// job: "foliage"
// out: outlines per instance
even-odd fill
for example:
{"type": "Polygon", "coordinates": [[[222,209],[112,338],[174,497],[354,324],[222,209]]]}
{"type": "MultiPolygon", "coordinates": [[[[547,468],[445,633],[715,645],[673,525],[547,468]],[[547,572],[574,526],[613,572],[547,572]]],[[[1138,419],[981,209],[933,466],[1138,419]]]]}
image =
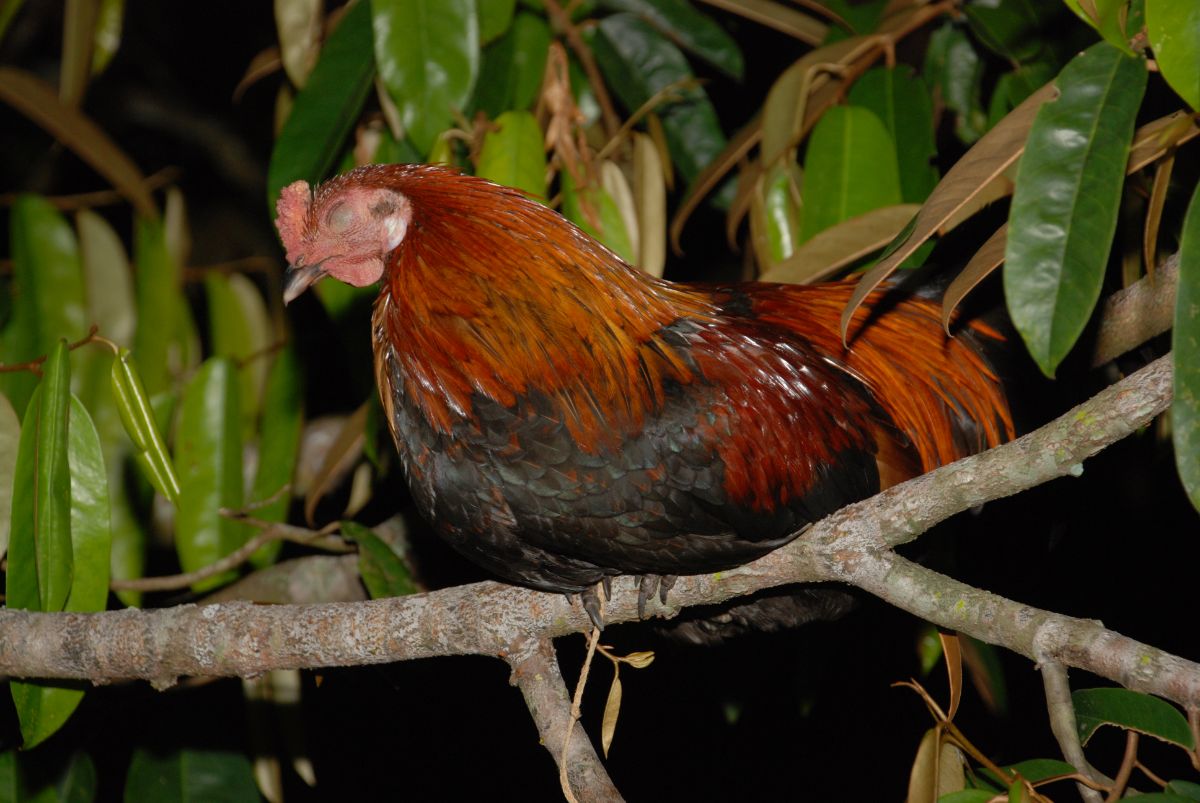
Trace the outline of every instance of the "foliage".
{"type": "MultiPolygon", "coordinates": [[[[744,276],[796,283],[865,271],[842,325],[851,334],[857,301],[896,270],[939,260],[967,264],[945,293],[946,323],[972,289],[1002,266],[1006,308],[1033,362],[1047,377],[1081,363],[1102,292],[1154,272],[1159,252],[1179,254],[1180,287],[1173,334],[1177,389],[1171,415],[1178,475],[1192,504],[1200,510],[1200,194],[1195,146],[1200,88],[1200,16],[1192,0],[899,2],[723,3],[723,15],[687,0],[520,0],[358,0],[324,13],[322,2],[275,2],[279,45],[249,65],[239,93],[276,70],[277,116],[263,196],[271,210],[281,187],[372,161],[442,161],[523,190],[552,205],[630,262],[661,276],[669,238],[678,241],[692,216],[723,217],[728,241],[745,249],[744,276]],[[748,120],[725,108],[768,38],[805,52],[770,78],[748,120]]],[[[0,97],[113,185],[123,202],[118,215],[99,215],[77,198],[23,194],[8,201],[10,271],[0,271],[0,545],[7,544],[6,605],[36,611],[97,611],[113,604],[140,605],[149,590],[207,592],[327,545],[358,549],[361,578],[371,596],[414,593],[422,588],[394,526],[365,527],[352,521],[367,506],[375,510],[398,472],[371,402],[335,420],[321,450],[305,450],[306,403],[315,393],[297,345],[304,340],[278,301],[277,251],[266,274],[239,262],[197,272],[189,259],[190,229],[177,188],[160,203],[137,164],[79,104],[89,83],[102,89],[121,53],[123,1],[66,3],[59,92],[18,66],[0,66],[0,97]],[[146,569],[168,562],[181,572],[164,583],[145,584],[146,569]]],[[[86,693],[82,684],[10,682],[25,752],[0,753],[0,799],[95,798],[91,758],[38,746],[62,727],[86,693]]],[[[975,774],[951,744],[989,765],[926,695],[938,726],[918,753],[909,799],[1025,799],[1041,781],[1071,771],[1048,759],[975,774]],[[938,772],[942,760],[958,762],[958,774],[938,772]]],[[[249,761],[239,753],[184,749],[163,755],[139,749],[129,766],[126,796],[169,794],[182,800],[221,784],[232,798],[254,799],[249,761]]],[[[1195,753],[1194,737],[1175,708],[1122,690],[1077,697],[1083,742],[1102,723],[1156,736],[1195,753]]],[[[328,337],[363,351],[364,293],[328,285],[317,288],[328,337]]],[[[369,371],[349,371],[338,413],[373,397],[369,371]]],[[[14,37],[32,12],[17,1],[0,9],[0,37],[14,37]]],[[[616,683],[604,726],[607,753],[622,695],[616,683]]]]}

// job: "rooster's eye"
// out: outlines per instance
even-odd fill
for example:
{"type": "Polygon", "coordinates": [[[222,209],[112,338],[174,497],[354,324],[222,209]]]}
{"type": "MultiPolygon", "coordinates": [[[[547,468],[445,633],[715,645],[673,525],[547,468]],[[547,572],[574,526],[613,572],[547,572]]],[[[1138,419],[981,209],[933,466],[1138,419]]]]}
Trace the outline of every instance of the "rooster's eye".
{"type": "Polygon", "coordinates": [[[334,233],[341,233],[346,231],[354,221],[354,212],[352,208],[343,203],[335,205],[328,214],[327,219],[327,224],[334,233]]]}

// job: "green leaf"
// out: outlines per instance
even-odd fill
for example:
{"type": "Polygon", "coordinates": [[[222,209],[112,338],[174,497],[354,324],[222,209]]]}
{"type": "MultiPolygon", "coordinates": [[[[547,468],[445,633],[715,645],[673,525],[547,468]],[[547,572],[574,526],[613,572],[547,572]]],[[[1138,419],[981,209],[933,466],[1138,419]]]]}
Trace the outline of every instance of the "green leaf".
{"type": "Polygon", "coordinates": [[[1158,698],[1121,688],[1079,689],[1072,694],[1080,740],[1085,746],[1098,727],[1106,724],[1136,731],[1191,750],[1196,747],[1186,719],[1174,706],[1158,698]]]}
{"type": "Polygon", "coordinates": [[[812,131],[805,156],[804,210],[801,240],[806,240],[824,229],[862,213],[901,202],[900,180],[895,147],[887,130],[877,116],[865,108],[841,106],[832,108],[823,116],[812,131]]]}
{"type": "Polygon", "coordinates": [[[1026,64],[1002,75],[998,78],[989,104],[987,126],[989,130],[1022,102],[1054,77],[1057,71],[1050,63],[1038,61],[1026,64]]]}
{"type": "Polygon", "coordinates": [[[1046,375],[1052,376],[1083,330],[1098,298],[1116,225],[1127,157],[1136,115],[1148,79],[1144,63],[1101,41],[1070,62],[1055,81],[1061,97],[1043,105],[1036,115],[1019,168],[1011,207],[1003,276],[1008,309],[1032,356],[1046,375]]]}
{"type": "Polygon", "coordinates": [[[1179,254],[1179,277],[1172,337],[1174,373],[1174,398],[1171,409],[1172,435],[1178,471],[1184,487],[1194,507],[1200,512],[1200,185],[1193,193],[1184,221],[1179,254]]]}
{"type": "MultiPolygon", "coordinates": [[[[76,397],[70,397],[68,457],[70,490],[69,502],[71,575],[67,599],[62,609],[73,612],[91,612],[103,610],[107,602],[111,537],[107,475],[98,434],[86,409],[76,397]]],[[[12,693],[20,722],[25,750],[34,747],[59,730],[77,707],[84,694],[85,684],[68,681],[12,681],[12,693]]]]}
{"type": "Polygon", "coordinates": [[[356,124],[372,83],[375,67],[371,41],[371,7],[366,1],[351,5],[337,27],[328,37],[304,88],[297,94],[293,107],[272,151],[267,179],[268,201],[272,216],[280,189],[297,180],[304,180],[314,185],[326,176],[336,163],[346,137],[356,124]]]}
{"type": "Polygon", "coordinates": [[[923,79],[907,67],[873,68],[855,82],[847,98],[850,105],[869,109],[882,121],[892,139],[898,165],[902,200],[907,203],[922,203],[938,182],[938,172],[932,163],[936,155],[936,146],[934,141],[933,112],[929,89],[923,79]]]}
{"type": "Polygon", "coordinates": [[[586,232],[600,241],[631,265],[637,259],[622,217],[618,208],[612,197],[601,186],[591,186],[580,190],[576,188],[567,170],[561,174],[562,194],[562,214],[586,232]]]}
{"type": "Polygon", "coordinates": [[[481,44],[486,44],[506,33],[512,23],[516,4],[516,0],[477,0],[477,12],[479,23],[479,39],[481,44]]]}
{"type": "Polygon", "coordinates": [[[999,55],[1015,63],[1023,63],[1043,56],[1048,47],[1047,28],[1062,7],[1055,3],[1047,3],[1041,0],[990,0],[986,2],[970,2],[965,7],[965,15],[970,29],[983,44],[999,55]]]}
{"type": "Polygon", "coordinates": [[[1065,0],[1066,5],[1079,17],[1099,32],[1107,42],[1129,55],[1134,55],[1128,41],[1130,37],[1122,28],[1121,21],[1128,0],[1086,0],[1087,6],[1086,11],[1082,0],[1065,0]]]}
{"type": "Polygon", "coordinates": [[[186,750],[164,753],[140,748],[134,751],[125,781],[124,800],[128,803],[141,803],[148,800],[157,803],[190,803],[194,801],[212,801],[216,803],[257,803],[261,801],[249,760],[243,754],[223,751],[186,750]]]}
{"type": "MultiPolygon", "coordinates": [[[[1019,773],[1024,779],[1035,783],[1055,776],[1074,773],[1076,769],[1071,765],[1063,761],[1055,759],[1029,759],[1004,767],[1007,771],[1019,773]]],[[[1002,785],[1007,783],[986,767],[981,770],[984,776],[995,783],[1002,785]]]]}
{"type": "MultiPolygon", "coordinates": [[[[227,358],[213,357],[206,361],[185,388],[177,430],[174,461],[180,476],[180,492],[176,520],[176,547],[182,569],[189,573],[208,566],[241,546],[246,541],[246,528],[219,513],[222,508],[238,509],[243,500],[239,401],[236,368],[227,358]]],[[[236,577],[232,570],[195,582],[193,589],[199,592],[218,586],[236,577]]]]}
{"type": "Polygon", "coordinates": [[[374,46],[380,76],[398,110],[405,132],[421,152],[428,154],[438,136],[454,118],[454,113],[465,109],[479,69],[479,44],[478,21],[474,0],[371,0],[374,46]]]}
{"type": "Polygon", "coordinates": [[[7,551],[11,526],[13,491],[20,437],[20,420],[8,399],[0,393],[0,556],[7,551]]]}
{"type": "Polygon", "coordinates": [[[509,111],[499,116],[485,137],[476,170],[477,175],[507,186],[518,188],[538,198],[546,197],[546,164],[543,134],[533,114],[523,111],[509,111]]]}
{"type": "Polygon", "coordinates": [[[357,542],[359,549],[359,568],[364,582],[372,599],[412,594],[420,591],[403,559],[373,531],[353,521],[342,521],[341,534],[357,542]]]}
{"type": "Polygon", "coordinates": [[[1172,780],[1167,785],[1164,791],[1182,798],[1188,800],[1200,801],[1200,784],[1182,780],[1172,780]]]}
{"type": "Polygon", "coordinates": [[[12,504],[12,526],[8,563],[6,596],[8,608],[37,611],[62,611],[69,594],[72,570],[70,500],[70,469],[68,453],[70,364],[66,342],[60,340],[43,367],[43,377],[36,389],[23,422],[18,452],[12,504]]]}
{"type": "Polygon", "coordinates": [[[615,11],[629,12],[646,21],[665,36],[685,50],[713,66],[735,80],[740,81],[743,76],[744,66],[741,52],[735,40],[710,17],[696,10],[694,6],[682,0],[600,0],[599,5],[615,11]]]}
{"type": "Polygon", "coordinates": [[[503,37],[485,49],[472,107],[483,111],[493,118],[508,110],[527,110],[533,103],[541,87],[551,35],[548,25],[541,17],[522,11],[516,16],[510,29],[503,37]]]}
{"type": "Polygon", "coordinates": [[[654,110],[661,120],[674,165],[688,183],[724,149],[725,141],[715,110],[703,90],[691,84],[693,75],[686,59],[677,47],[647,24],[632,14],[620,13],[606,18],[599,23],[592,45],[599,66],[621,102],[633,113],[659,91],[672,85],[672,98],[660,103],[654,110]]]}
{"type": "Polygon", "coordinates": [[[72,561],[73,569],[69,595],[63,610],[74,612],[92,612],[105,610],[109,583],[111,538],[109,493],[106,468],[99,434],[87,410],[79,399],[73,396],[70,400],[68,457],[70,470],[70,510],[72,561]]]}
{"type": "MultiPolygon", "coordinates": [[[[263,406],[258,454],[258,465],[251,494],[251,501],[262,505],[255,508],[254,517],[264,521],[283,522],[286,518],[292,495],[290,490],[282,491],[293,480],[303,426],[303,401],[302,368],[292,343],[278,353],[270,368],[263,406]]],[[[282,541],[272,541],[251,555],[251,563],[259,568],[274,561],[282,545],[282,541]]]]}
{"type": "Polygon", "coordinates": [[[167,389],[169,382],[168,354],[172,338],[165,333],[174,332],[177,324],[176,314],[182,302],[180,287],[180,266],[175,263],[168,250],[162,221],[138,217],[135,226],[135,241],[137,324],[133,350],[138,359],[145,388],[151,396],[167,389]]]}
{"type": "MultiPolygon", "coordinates": [[[[21,362],[47,354],[59,338],[78,339],[86,333],[83,279],[78,247],[74,233],[68,221],[44,197],[21,194],[13,205],[10,217],[10,231],[13,265],[13,304],[12,317],[0,337],[0,362],[21,362]]],[[[0,373],[0,392],[7,396],[19,414],[23,414],[37,380],[30,372],[0,373]]]]}
{"type": "Polygon", "coordinates": [[[152,406],[132,355],[127,349],[122,348],[113,360],[111,372],[111,387],[121,421],[134,449],[134,457],[151,485],[169,501],[177,505],[180,489],[179,481],[156,422],[152,406]]]}
{"type": "Polygon", "coordinates": [[[1145,7],[1146,28],[1156,62],[1166,81],[1194,110],[1200,111],[1200,3],[1175,0],[1146,0],[1145,7]]]}
{"type": "Polygon", "coordinates": [[[240,386],[239,396],[243,425],[243,437],[248,438],[255,432],[269,363],[262,354],[274,341],[271,322],[262,296],[256,286],[244,275],[235,273],[227,275],[211,272],[205,278],[211,350],[214,355],[230,357],[238,366],[240,386]]]}
{"type": "Polygon", "coordinates": [[[923,73],[938,88],[947,107],[955,113],[955,133],[964,144],[972,144],[985,133],[987,120],[981,99],[984,64],[971,39],[961,27],[948,20],[932,34],[927,50],[923,73]]]}
{"type": "Polygon", "coordinates": [[[799,243],[801,212],[798,195],[799,181],[795,174],[800,171],[777,165],[770,172],[763,186],[763,222],[771,263],[778,263],[791,256],[799,243]]]}

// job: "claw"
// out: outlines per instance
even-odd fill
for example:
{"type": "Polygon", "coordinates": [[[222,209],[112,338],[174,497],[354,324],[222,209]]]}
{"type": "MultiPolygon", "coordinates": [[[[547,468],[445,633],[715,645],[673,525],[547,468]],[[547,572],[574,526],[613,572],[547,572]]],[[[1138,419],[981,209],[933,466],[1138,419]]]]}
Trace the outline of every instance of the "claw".
{"type": "Polygon", "coordinates": [[[612,577],[606,575],[601,580],[603,587],[606,601],[611,601],[613,597],[612,594],[612,577]]]}
{"type": "Polygon", "coordinates": [[[579,592],[579,598],[583,607],[588,614],[594,626],[599,630],[603,630],[604,624],[601,612],[601,603],[598,591],[601,585],[598,584],[579,592]]]}
{"type": "Polygon", "coordinates": [[[662,604],[666,605],[669,590],[673,587],[677,579],[677,576],[671,575],[664,575],[659,578],[659,599],[662,604]]]}

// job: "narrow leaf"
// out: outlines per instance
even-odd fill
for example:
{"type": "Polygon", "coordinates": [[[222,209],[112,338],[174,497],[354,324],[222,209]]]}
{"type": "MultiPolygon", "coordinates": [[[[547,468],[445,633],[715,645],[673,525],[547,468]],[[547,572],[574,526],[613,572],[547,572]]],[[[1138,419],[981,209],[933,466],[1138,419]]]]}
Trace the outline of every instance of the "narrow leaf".
{"type": "Polygon", "coordinates": [[[523,11],[517,14],[509,31],[502,37],[484,50],[473,106],[484,111],[492,118],[508,110],[528,110],[533,103],[541,86],[551,37],[549,26],[541,17],[523,11]]]}
{"type": "Polygon", "coordinates": [[[886,255],[858,284],[841,318],[841,330],[844,338],[854,313],[865,298],[960,209],[967,204],[1020,157],[1038,108],[1058,92],[1053,85],[1047,85],[1029,98],[975,144],[948,172],[931,194],[916,217],[910,230],[903,231],[886,255]]]}
{"type": "Polygon", "coordinates": [[[359,549],[359,568],[364,582],[372,599],[376,599],[417,593],[421,590],[414,581],[405,561],[373,531],[352,521],[342,521],[341,533],[356,542],[359,549]]]}
{"type": "Polygon", "coordinates": [[[137,323],[133,351],[137,356],[146,390],[152,396],[168,388],[169,379],[168,357],[170,338],[165,334],[174,331],[176,320],[174,313],[182,302],[179,284],[180,266],[173,261],[167,249],[162,221],[157,219],[138,218],[135,224],[135,240],[137,323]]]}
{"type": "Polygon", "coordinates": [[[1146,29],[1157,64],[1168,84],[1196,111],[1200,111],[1200,3],[1171,0],[1145,0],[1145,13],[1146,29]]]}
{"type": "Polygon", "coordinates": [[[0,393],[0,556],[7,551],[11,527],[13,491],[20,436],[20,420],[8,399],[0,393]]]}
{"type": "Polygon", "coordinates": [[[1006,223],[996,230],[975,253],[949,286],[943,295],[942,322],[948,333],[953,312],[970,291],[975,287],[988,275],[1003,263],[1007,239],[1008,224],[1006,223]]]}
{"type": "Polygon", "coordinates": [[[1172,337],[1174,372],[1174,398],[1171,410],[1172,435],[1179,474],[1185,489],[1194,507],[1200,512],[1200,186],[1194,192],[1185,217],[1179,254],[1179,280],[1172,337]]]}
{"type": "Polygon", "coordinates": [[[649,135],[633,132],[633,187],[637,211],[637,226],[639,233],[638,268],[652,276],[661,277],[665,266],[667,214],[665,175],[658,150],[649,135]]]}
{"type": "MultiPolygon", "coordinates": [[[[1066,4],[1078,16],[1100,33],[1108,43],[1115,46],[1129,55],[1134,55],[1129,43],[1130,36],[1122,29],[1122,22],[1125,15],[1128,0],[1065,0],[1066,4]]],[[[1152,0],[1147,0],[1148,7],[1152,0]]]]}
{"type": "Polygon", "coordinates": [[[146,478],[157,491],[173,504],[177,504],[180,491],[180,484],[155,420],[154,412],[132,355],[127,349],[121,349],[118,355],[114,357],[111,372],[111,383],[113,395],[123,425],[133,445],[133,453],[146,478]]]}
{"type": "Polygon", "coordinates": [[[323,4],[318,0],[275,0],[274,9],[282,62],[288,77],[297,88],[303,88],[318,56],[323,24],[323,4]]]}
{"type": "Polygon", "coordinates": [[[851,105],[869,109],[882,121],[892,139],[898,165],[902,199],[905,203],[922,203],[937,184],[938,174],[932,162],[936,154],[933,123],[933,110],[929,90],[923,79],[912,72],[911,67],[873,68],[855,82],[847,98],[851,105]]]}
{"type": "Polygon", "coordinates": [[[1055,82],[1062,96],[1040,109],[1031,129],[1027,151],[1022,159],[1010,213],[1004,273],[1005,294],[1010,314],[1034,359],[1045,374],[1051,377],[1082,331],[1098,298],[1119,211],[1120,194],[1136,115],[1147,80],[1144,63],[1102,41],[1071,61],[1055,82]]]}
{"type": "Polygon", "coordinates": [[[537,198],[546,198],[546,158],[542,132],[533,114],[525,111],[509,111],[499,116],[485,136],[476,171],[477,175],[507,186],[518,188],[537,198]]]}
{"type": "Polygon", "coordinates": [[[105,610],[109,583],[111,538],[109,493],[106,470],[99,434],[87,410],[77,397],[70,398],[68,459],[70,468],[70,512],[73,573],[69,594],[64,610],[75,612],[91,612],[105,610]]]}
{"type": "Polygon", "coordinates": [[[878,208],[851,218],[824,230],[805,242],[787,259],[764,273],[760,280],[802,284],[825,280],[862,258],[890,243],[910,223],[920,207],[916,204],[900,204],[878,208]]]}
{"type": "Polygon", "coordinates": [[[128,257],[120,238],[103,217],[89,210],[82,210],[75,216],[86,289],[87,318],[98,327],[101,334],[119,345],[127,346],[132,343],[136,324],[136,309],[134,298],[133,279],[128,257]]]}
{"type": "Polygon", "coordinates": [[[371,40],[371,8],[368,2],[360,2],[350,6],[335,30],[329,35],[304,88],[298,95],[272,151],[267,180],[268,202],[273,217],[275,202],[282,187],[301,178],[315,185],[328,174],[341,154],[346,137],[353,128],[372,85],[375,69],[371,40]]]}
{"type": "Polygon", "coordinates": [[[423,154],[429,152],[438,136],[454,118],[454,113],[465,109],[479,70],[479,40],[478,19],[474,0],[372,0],[371,5],[375,56],[381,77],[399,113],[405,132],[423,154]]]}
{"type": "Polygon", "coordinates": [[[247,277],[236,273],[227,275],[211,272],[205,279],[205,288],[209,306],[209,328],[211,348],[214,355],[230,357],[238,367],[240,387],[239,397],[243,423],[243,436],[248,437],[255,431],[269,362],[264,353],[271,345],[274,339],[271,322],[261,293],[247,277]]]}
{"type": "Polygon", "coordinates": [[[622,700],[622,685],[618,674],[615,672],[606,702],[602,720],[602,728],[601,733],[602,749],[606,759],[614,737],[622,700]]]}
{"type": "Polygon", "coordinates": [[[877,116],[867,109],[850,106],[832,108],[814,128],[805,157],[804,209],[801,239],[806,240],[831,226],[871,210],[901,203],[900,181],[895,148],[887,131],[877,116]]]}
{"type": "Polygon", "coordinates": [[[577,189],[568,172],[562,172],[562,214],[592,236],[599,240],[624,260],[631,263],[637,258],[621,214],[611,196],[603,187],[596,185],[577,189]]]}
{"type": "MultiPolygon", "coordinates": [[[[180,491],[176,519],[176,549],[184,572],[196,571],[213,563],[234,550],[246,540],[246,531],[243,526],[220,514],[222,508],[236,509],[241,507],[243,494],[241,460],[240,415],[236,369],[227,358],[214,357],[206,361],[189,382],[184,391],[177,430],[174,461],[180,476],[180,491]]],[[[225,572],[194,584],[194,590],[201,591],[213,588],[233,578],[234,572],[225,572]]]]}
{"type": "Polygon", "coordinates": [[[809,45],[818,45],[825,40],[829,32],[828,26],[816,19],[793,8],[789,5],[771,0],[706,0],[704,1],[757,23],[771,28],[809,45]]]}
{"type": "Polygon", "coordinates": [[[1072,695],[1080,741],[1085,745],[1100,726],[1111,725],[1137,731],[1189,750],[1195,749],[1194,739],[1185,717],[1172,705],[1155,697],[1121,688],[1078,689],[1072,695]]]}
{"type": "Polygon", "coordinates": [[[141,173],[133,161],[90,118],[60,101],[53,89],[29,73],[11,67],[0,67],[0,99],[12,106],[38,124],[113,184],[116,189],[132,203],[140,215],[154,218],[157,214],[157,208],[141,173]]]}

